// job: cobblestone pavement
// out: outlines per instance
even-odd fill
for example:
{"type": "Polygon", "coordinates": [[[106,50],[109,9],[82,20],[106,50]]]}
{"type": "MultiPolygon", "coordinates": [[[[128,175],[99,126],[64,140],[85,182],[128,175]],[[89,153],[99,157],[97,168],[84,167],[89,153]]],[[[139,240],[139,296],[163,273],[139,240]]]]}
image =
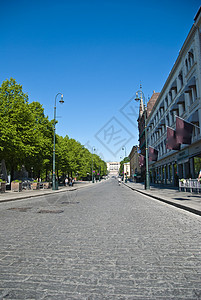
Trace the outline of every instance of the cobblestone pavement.
{"type": "Polygon", "coordinates": [[[181,192],[177,189],[179,188],[169,187],[166,185],[161,186],[160,184],[151,185],[149,190],[145,190],[144,185],[145,184],[139,183],[128,182],[126,183],[122,183],[124,184],[128,187],[143,194],[147,195],[159,200],[183,209],[192,212],[201,216],[201,194],[199,193],[184,192],[184,191],[181,192]]]}
{"type": "Polygon", "coordinates": [[[117,180],[110,180],[101,184],[75,191],[69,197],[69,192],[35,198],[4,203],[0,203],[0,240],[0,299],[67,299],[106,300],[117,299],[121,300],[140,299],[201,299],[201,217],[168,205],[140,194],[124,186],[118,186],[117,180]]]}

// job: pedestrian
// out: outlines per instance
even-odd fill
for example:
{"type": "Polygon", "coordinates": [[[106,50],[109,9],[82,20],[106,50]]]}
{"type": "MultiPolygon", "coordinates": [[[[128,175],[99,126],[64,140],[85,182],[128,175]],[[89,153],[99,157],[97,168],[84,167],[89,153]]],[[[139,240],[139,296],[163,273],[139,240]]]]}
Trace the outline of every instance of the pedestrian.
{"type": "Polygon", "coordinates": [[[68,178],[66,178],[65,181],[65,186],[69,185],[68,184],[68,178]]]}
{"type": "Polygon", "coordinates": [[[201,168],[198,175],[198,182],[201,178],[201,168]]]}
{"type": "Polygon", "coordinates": [[[72,186],[72,178],[70,176],[69,182],[69,186],[72,186]]]}

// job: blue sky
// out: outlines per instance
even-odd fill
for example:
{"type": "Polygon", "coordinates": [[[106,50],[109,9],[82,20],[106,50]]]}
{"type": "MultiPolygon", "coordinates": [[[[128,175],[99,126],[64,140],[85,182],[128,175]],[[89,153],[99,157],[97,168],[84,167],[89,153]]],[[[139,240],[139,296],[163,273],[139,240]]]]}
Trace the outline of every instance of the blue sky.
{"type": "Polygon", "coordinates": [[[160,92],[163,86],[193,23],[193,19],[200,5],[200,1],[195,0],[191,1],[167,0],[169,1],[94,0],[20,1],[12,1],[0,0],[0,9],[1,13],[0,24],[1,31],[0,44],[0,84],[7,79],[13,78],[23,86],[23,91],[29,95],[29,102],[38,101],[42,104],[49,119],[53,119],[53,114],[55,97],[59,92],[63,93],[65,103],[61,106],[57,97],[57,111],[58,121],[56,132],[63,136],[67,135],[89,148],[95,146],[97,154],[107,161],[119,161],[125,154],[124,146],[128,155],[133,145],[138,143],[137,119],[138,109],[138,104],[131,99],[139,88],[141,81],[144,94],[146,98],[151,97],[153,90],[160,92]],[[131,105],[135,111],[134,116],[127,116],[126,111],[131,105]]]}

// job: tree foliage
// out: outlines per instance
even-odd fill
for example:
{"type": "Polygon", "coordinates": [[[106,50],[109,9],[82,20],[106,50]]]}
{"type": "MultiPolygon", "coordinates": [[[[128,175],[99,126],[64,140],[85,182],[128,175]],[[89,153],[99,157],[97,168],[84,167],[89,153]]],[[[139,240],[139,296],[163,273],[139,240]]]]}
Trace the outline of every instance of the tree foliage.
{"type": "Polygon", "coordinates": [[[126,157],[120,162],[120,166],[119,173],[121,175],[123,175],[124,169],[124,164],[129,162],[130,161],[128,157],[126,157]]]}
{"type": "MultiPolygon", "coordinates": [[[[0,160],[5,159],[7,169],[13,178],[14,171],[20,169],[24,165],[29,174],[33,168],[35,177],[47,177],[47,175],[52,173],[53,134],[53,120],[51,121],[45,116],[43,107],[38,101],[28,103],[28,95],[24,93],[21,86],[12,78],[3,82],[0,88],[0,136],[0,160]]],[[[82,145],[77,141],[66,136],[64,137],[56,135],[56,166],[58,175],[71,176],[87,177],[87,173],[91,175],[92,169],[92,154],[82,145]]],[[[101,175],[106,173],[106,163],[100,159],[100,157],[94,154],[93,158],[94,164],[94,169],[97,174],[101,169],[101,175]]]]}

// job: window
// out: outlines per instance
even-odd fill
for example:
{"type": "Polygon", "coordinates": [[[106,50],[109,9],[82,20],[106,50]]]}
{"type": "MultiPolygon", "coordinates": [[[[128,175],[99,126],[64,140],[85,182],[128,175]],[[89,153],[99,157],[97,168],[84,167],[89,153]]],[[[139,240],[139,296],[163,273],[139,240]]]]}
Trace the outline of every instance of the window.
{"type": "Polygon", "coordinates": [[[194,62],[194,53],[192,48],[188,53],[188,55],[185,61],[186,72],[187,74],[192,66],[193,66],[194,62]]]}
{"type": "Polygon", "coordinates": [[[176,79],[172,82],[170,90],[171,92],[172,98],[174,98],[176,96],[177,92],[177,79],[176,79]]]}
{"type": "Polygon", "coordinates": [[[188,73],[188,60],[186,58],[185,63],[186,69],[186,73],[188,73]]]}
{"type": "Polygon", "coordinates": [[[188,56],[189,68],[191,68],[193,66],[194,62],[194,56],[193,49],[192,49],[188,52],[188,56]]]}
{"type": "Polygon", "coordinates": [[[163,141],[161,144],[161,157],[163,154],[163,141]]]}
{"type": "Polygon", "coordinates": [[[186,109],[185,106],[185,102],[182,102],[181,107],[181,113],[183,114],[184,113],[186,109]]]}
{"type": "Polygon", "coordinates": [[[179,74],[178,79],[179,77],[179,83],[181,89],[183,86],[183,75],[182,70],[179,74]]]}
{"type": "Polygon", "coordinates": [[[168,107],[168,97],[166,95],[165,102],[165,106],[167,110],[168,107]]]}
{"type": "Polygon", "coordinates": [[[169,95],[170,103],[172,102],[172,91],[169,91],[169,95]]]}
{"type": "Polygon", "coordinates": [[[188,95],[189,103],[189,105],[190,107],[197,98],[197,95],[196,86],[193,86],[186,91],[186,92],[188,95]]]}
{"type": "Polygon", "coordinates": [[[169,120],[170,126],[172,125],[174,121],[173,112],[173,111],[170,112],[170,116],[169,120]]]}
{"type": "Polygon", "coordinates": [[[169,115],[167,115],[166,118],[166,125],[169,126],[170,126],[169,121],[169,115]]]}

